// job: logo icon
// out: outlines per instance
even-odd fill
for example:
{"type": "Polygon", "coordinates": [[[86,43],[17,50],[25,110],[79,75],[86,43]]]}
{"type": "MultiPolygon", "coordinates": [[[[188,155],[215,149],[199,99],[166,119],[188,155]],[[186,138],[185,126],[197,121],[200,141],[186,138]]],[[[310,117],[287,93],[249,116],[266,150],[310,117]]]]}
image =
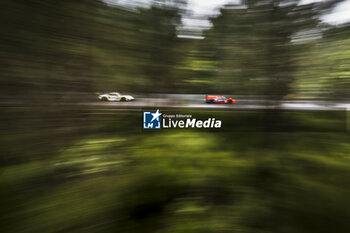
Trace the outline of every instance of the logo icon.
{"type": "Polygon", "coordinates": [[[146,129],[160,129],[161,127],[161,117],[162,113],[159,112],[159,108],[156,112],[152,111],[154,112],[148,111],[150,112],[143,112],[143,128],[146,129]]]}

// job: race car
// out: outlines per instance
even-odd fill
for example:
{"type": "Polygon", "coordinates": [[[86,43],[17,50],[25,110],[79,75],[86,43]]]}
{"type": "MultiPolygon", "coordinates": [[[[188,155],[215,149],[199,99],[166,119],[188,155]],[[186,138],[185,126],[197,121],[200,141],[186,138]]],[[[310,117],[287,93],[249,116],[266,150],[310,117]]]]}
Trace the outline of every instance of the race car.
{"type": "Polygon", "coordinates": [[[111,93],[102,94],[98,96],[98,99],[104,101],[118,101],[122,102],[129,101],[133,101],[134,99],[135,98],[129,95],[122,95],[116,92],[109,92],[111,93]]]}
{"type": "Polygon", "coordinates": [[[223,96],[212,96],[206,95],[206,103],[217,103],[234,104],[235,102],[235,100],[231,98],[227,98],[223,96]]]}

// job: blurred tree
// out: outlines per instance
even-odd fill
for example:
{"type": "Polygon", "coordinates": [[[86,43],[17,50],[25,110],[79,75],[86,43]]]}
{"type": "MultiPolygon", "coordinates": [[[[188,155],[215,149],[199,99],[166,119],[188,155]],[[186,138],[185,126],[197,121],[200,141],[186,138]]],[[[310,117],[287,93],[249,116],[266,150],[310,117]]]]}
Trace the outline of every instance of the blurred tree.
{"type": "Polygon", "coordinates": [[[339,27],[333,27],[330,25],[324,25],[323,34],[322,38],[312,43],[308,43],[309,48],[299,59],[299,65],[300,67],[296,81],[293,86],[293,90],[298,93],[316,98],[331,98],[342,99],[350,97],[350,68],[349,37],[350,29],[349,25],[343,25],[339,27]]]}
{"type": "Polygon", "coordinates": [[[301,32],[319,28],[319,16],[340,1],[329,1],[326,3],[316,3],[304,5],[300,5],[300,1],[296,0],[292,1],[283,1],[279,0],[267,1],[263,1],[247,0],[241,5],[228,6],[221,10],[221,15],[212,19],[213,27],[205,32],[206,38],[201,46],[203,53],[209,55],[206,59],[217,61],[217,66],[214,70],[217,86],[217,90],[228,93],[243,94],[265,94],[273,96],[278,99],[289,93],[290,87],[294,80],[298,66],[297,60],[303,51],[309,47],[307,45],[293,42],[293,38],[301,32]]]}
{"type": "Polygon", "coordinates": [[[180,23],[181,18],[177,9],[171,8],[161,8],[154,6],[149,9],[140,11],[137,23],[138,26],[140,43],[139,48],[142,53],[141,67],[143,74],[147,77],[148,82],[145,86],[144,90],[150,90],[154,92],[167,93],[175,92],[177,86],[177,82],[181,82],[181,77],[175,77],[175,71],[178,64],[183,57],[180,45],[180,39],[177,38],[177,27],[180,23]]]}

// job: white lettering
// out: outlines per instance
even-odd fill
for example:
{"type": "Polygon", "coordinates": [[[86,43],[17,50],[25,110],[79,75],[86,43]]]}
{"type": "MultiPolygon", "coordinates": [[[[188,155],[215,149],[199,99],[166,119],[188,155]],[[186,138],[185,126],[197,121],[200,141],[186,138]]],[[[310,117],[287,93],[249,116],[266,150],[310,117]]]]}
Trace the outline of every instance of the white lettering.
{"type": "MultiPolygon", "coordinates": [[[[204,128],[221,128],[222,124],[222,121],[218,120],[215,120],[215,118],[208,118],[208,119],[204,121],[202,120],[198,120],[195,118],[187,119],[186,121],[182,120],[173,120],[170,118],[166,118],[168,119],[163,118],[163,128],[204,128]]],[[[152,127],[153,123],[148,123],[148,127],[152,127]]],[[[147,126],[145,123],[145,127],[147,126]]]]}
{"type": "Polygon", "coordinates": [[[178,122],[180,123],[178,124],[180,128],[183,128],[184,126],[184,121],[182,120],[178,122]]]}
{"type": "Polygon", "coordinates": [[[190,127],[194,128],[196,120],[196,118],[192,118],[194,119],[187,119],[186,126],[186,128],[190,127]]]}
{"type": "Polygon", "coordinates": [[[196,122],[196,127],[198,128],[202,128],[203,121],[200,120],[196,122]]]}
{"type": "Polygon", "coordinates": [[[217,120],[215,124],[215,128],[221,128],[222,122],[219,120],[217,120]]]}
{"type": "Polygon", "coordinates": [[[176,128],[178,121],[174,121],[170,120],[171,121],[174,128],[176,128]]]}
{"type": "Polygon", "coordinates": [[[163,117],[163,128],[169,128],[170,126],[166,124],[166,121],[163,117]]]}
{"type": "Polygon", "coordinates": [[[211,119],[207,119],[209,120],[204,121],[203,126],[205,128],[209,128],[210,127],[211,119]]]}

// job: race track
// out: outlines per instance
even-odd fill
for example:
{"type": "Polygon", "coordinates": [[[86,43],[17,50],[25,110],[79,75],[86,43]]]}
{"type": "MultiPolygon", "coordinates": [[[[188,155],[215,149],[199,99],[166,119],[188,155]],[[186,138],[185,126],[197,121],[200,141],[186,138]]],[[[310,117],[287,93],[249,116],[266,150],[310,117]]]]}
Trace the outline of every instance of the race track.
{"type": "Polygon", "coordinates": [[[81,103],[81,105],[88,106],[94,108],[117,109],[132,109],[155,108],[179,108],[200,109],[245,110],[281,109],[288,110],[318,110],[345,110],[350,109],[350,103],[342,102],[318,101],[312,101],[290,100],[275,102],[267,100],[236,99],[236,104],[207,104],[204,99],[192,99],[170,98],[138,98],[134,101],[130,102],[111,102],[95,101],[87,103],[81,103]]]}

